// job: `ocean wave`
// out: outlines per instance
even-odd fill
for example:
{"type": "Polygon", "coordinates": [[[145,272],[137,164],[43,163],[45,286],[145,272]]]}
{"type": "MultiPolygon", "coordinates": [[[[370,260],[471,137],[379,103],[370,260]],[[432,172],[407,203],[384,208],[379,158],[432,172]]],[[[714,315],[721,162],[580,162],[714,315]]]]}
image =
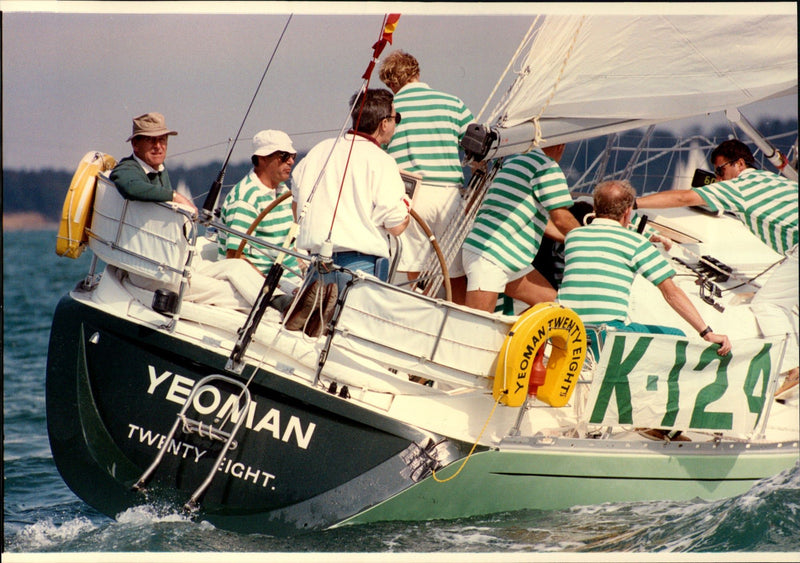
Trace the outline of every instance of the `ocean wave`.
{"type": "Polygon", "coordinates": [[[34,552],[61,551],[58,548],[96,529],[95,525],[86,517],[78,517],[56,525],[51,517],[24,527],[4,546],[8,552],[34,552]]]}
{"type": "MultiPolygon", "coordinates": [[[[799,548],[797,537],[800,508],[800,467],[796,466],[773,477],[756,482],[750,490],[738,496],[712,502],[656,502],[631,504],[623,503],[606,508],[615,512],[614,522],[627,522],[628,530],[587,543],[580,551],[647,551],[670,552],[741,551],[780,552],[795,551],[799,548]]],[[[595,518],[604,512],[602,506],[579,509],[583,515],[595,518]]]]}

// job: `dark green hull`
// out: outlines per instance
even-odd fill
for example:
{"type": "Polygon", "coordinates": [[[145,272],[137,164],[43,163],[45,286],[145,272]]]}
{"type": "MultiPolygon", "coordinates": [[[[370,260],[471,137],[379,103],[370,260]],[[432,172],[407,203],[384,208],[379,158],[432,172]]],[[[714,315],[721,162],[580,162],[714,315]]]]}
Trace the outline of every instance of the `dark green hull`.
{"type": "MultiPolygon", "coordinates": [[[[253,372],[249,365],[240,377],[224,371],[225,357],[158,331],[110,315],[66,296],[55,311],[48,354],[46,396],[48,430],[54,460],[65,482],[82,500],[111,517],[135,505],[166,502],[181,507],[214,468],[223,444],[196,433],[178,433],[172,441],[165,440],[193,384],[206,375],[222,374],[243,380],[253,372]],[[131,489],[164,446],[168,450],[142,493],[131,489]]],[[[260,369],[249,386],[254,403],[236,437],[236,447],[226,453],[200,503],[199,517],[223,528],[246,532],[281,534],[327,527],[349,518],[405,490],[429,474],[435,463],[425,450],[442,439],[358,407],[343,399],[260,369]]],[[[236,388],[217,383],[199,396],[197,404],[215,425],[229,411],[236,388]]],[[[460,455],[456,446],[448,442],[449,461],[460,455]]]]}

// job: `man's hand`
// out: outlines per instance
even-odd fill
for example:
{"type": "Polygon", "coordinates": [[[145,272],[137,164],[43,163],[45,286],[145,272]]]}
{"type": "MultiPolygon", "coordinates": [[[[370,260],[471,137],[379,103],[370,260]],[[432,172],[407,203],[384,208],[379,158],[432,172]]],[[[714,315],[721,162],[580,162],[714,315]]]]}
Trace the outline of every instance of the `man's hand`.
{"type": "Polygon", "coordinates": [[[197,208],[191,199],[188,198],[177,192],[173,192],[173,202],[190,207],[196,214],[197,208]]]}

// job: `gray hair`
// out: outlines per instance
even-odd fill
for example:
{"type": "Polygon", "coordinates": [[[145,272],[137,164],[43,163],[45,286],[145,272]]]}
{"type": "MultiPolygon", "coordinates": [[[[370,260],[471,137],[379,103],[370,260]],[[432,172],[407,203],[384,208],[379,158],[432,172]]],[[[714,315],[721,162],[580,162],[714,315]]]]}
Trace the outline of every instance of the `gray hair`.
{"type": "Polygon", "coordinates": [[[601,183],[596,186],[593,193],[594,208],[596,216],[609,218],[617,220],[621,220],[628,208],[633,207],[636,197],[636,191],[628,180],[610,180],[601,183]]]}

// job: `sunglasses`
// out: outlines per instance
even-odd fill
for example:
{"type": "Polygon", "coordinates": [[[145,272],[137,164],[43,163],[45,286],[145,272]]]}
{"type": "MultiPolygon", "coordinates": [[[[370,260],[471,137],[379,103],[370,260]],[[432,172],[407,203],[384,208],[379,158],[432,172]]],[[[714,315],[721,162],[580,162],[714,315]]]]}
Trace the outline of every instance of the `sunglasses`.
{"type": "Polygon", "coordinates": [[[395,124],[399,124],[401,121],[401,114],[398,112],[396,112],[395,115],[390,115],[382,117],[381,120],[386,119],[394,119],[395,124]]]}
{"type": "Polygon", "coordinates": [[[716,176],[722,176],[725,167],[737,161],[739,159],[735,159],[724,163],[721,165],[714,168],[716,176]]]}
{"type": "Polygon", "coordinates": [[[297,155],[297,153],[292,153],[284,151],[278,151],[275,153],[279,158],[281,162],[281,163],[285,163],[290,159],[295,159],[297,155]]]}

